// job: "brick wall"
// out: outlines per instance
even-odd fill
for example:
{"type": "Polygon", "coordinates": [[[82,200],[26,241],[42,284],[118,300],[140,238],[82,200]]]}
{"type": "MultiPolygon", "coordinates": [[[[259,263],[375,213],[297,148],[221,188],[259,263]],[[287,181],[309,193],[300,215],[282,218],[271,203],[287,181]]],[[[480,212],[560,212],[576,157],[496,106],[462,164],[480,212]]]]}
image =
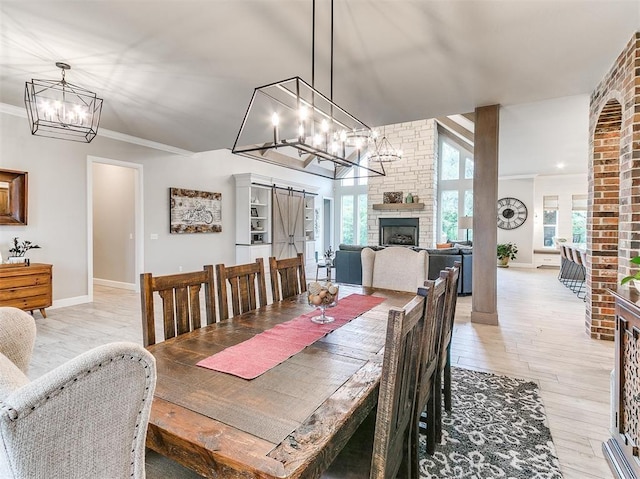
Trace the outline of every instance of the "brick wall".
{"type": "Polygon", "coordinates": [[[437,130],[435,120],[430,119],[385,126],[381,129],[393,147],[403,149],[403,160],[385,164],[386,177],[369,178],[368,189],[368,244],[377,245],[379,241],[379,218],[401,217],[408,218],[419,218],[419,247],[434,247],[436,209],[436,180],[437,130]],[[383,193],[389,191],[402,191],[406,197],[408,193],[418,197],[419,202],[426,204],[424,209],[399,211],[391,210],[373,210],[373,204],[383,203],[383,193]]]}
{"type": "Polygon", "coordinates": [[[608,73],[591,95],[590,118],[589,197],[587,228],[587,302],[585,323],[588,333],[594,338],[614,340],[614,298],[605,290],[618,288],[620,278],[631,273],[629,258],[640,254],[640,152],[640,33],[635,33],[608,73]]]}

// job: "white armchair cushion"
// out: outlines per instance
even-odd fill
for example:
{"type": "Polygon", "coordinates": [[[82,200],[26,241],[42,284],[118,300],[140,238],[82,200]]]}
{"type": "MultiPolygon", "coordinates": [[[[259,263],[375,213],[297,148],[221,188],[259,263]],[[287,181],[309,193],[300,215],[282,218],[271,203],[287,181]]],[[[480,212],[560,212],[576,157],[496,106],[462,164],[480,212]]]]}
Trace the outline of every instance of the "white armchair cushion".
{"type": "Polygon", "coordinates": [[[26,375],[31,357],[35,341],[36,329],[35,321],[31,315],[19,309],[11,307],[0,307],[0,353],[4,355],[16,365],[26,375]]]}
{"type": "Polygon", "coordinates": [[[113,343],[98,347],[81,355],[9,394],[0,404],[0,478],[51,478],[56,477],[68,479],[104,478],[145,478],[144,458],[146,433],[156,378],[155,360],[151,354],[139,345],[131,343],[113,343]]]}
{"type": "Polygon", "coordinates": [[[418,288],[423,286],[428,274],[428,254],[424,250],[416,252],[408,248],[400,247],[388,247],[381,250],[375,251],[370,248],[364,248],[361,253],[363,278],[362,282],[363,286],[369,286],[378,288],[402,291],[416,292],[418,288]]]}
{"type": "Polygon", "coordinates": [[[4,354],[0,353],[0,401],[4,401],[4,399],[16,390],[30,382],[29,379],[12,361],[7,358],[4,354]]]}

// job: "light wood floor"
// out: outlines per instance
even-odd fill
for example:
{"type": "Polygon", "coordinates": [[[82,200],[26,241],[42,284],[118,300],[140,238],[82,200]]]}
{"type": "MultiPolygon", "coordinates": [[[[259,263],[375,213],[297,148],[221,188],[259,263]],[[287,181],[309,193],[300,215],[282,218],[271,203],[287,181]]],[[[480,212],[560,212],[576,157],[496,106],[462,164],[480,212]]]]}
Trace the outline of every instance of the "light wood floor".
{"type": "MultiPolygon", "coordinates": [[[[601,443],[609,437],[610,372],[613,366],[614,343],[589,339],[584,330],[584,303],[556,280],[557,269],[498,269],[498,307],[500,322],[498,327],[470,323],[471,297],[459,297],[452,353],[453,364],[462,367],[532,380],[538,383],[565,479],[612,478],[601,451],[601,443]]],[[[35,313],[38,330],[34,355],[29,376],[35,378],[92,347],[112,341],[142,341],[139,296],[133,292],[96,286],[94,303],[49,310],[47,320],[35,313]]]]}

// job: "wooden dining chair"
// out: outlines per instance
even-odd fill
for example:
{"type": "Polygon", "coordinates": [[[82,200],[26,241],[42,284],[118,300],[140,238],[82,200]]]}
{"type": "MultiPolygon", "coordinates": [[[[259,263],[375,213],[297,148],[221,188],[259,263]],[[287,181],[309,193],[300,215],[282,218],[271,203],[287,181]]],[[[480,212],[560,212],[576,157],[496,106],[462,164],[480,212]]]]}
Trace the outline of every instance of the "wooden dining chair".
{"type": "Polygon", "coordinates": [[[206,324],[211,324],[216,321],[215,312],[215,292],[214,273],[212,265],[205,265],[202,271],[182,273],[155,277],[150,273],[141,273],[141,294],[143,341],[145,347],[156,343],[155,330],[154,292],[158,292],[162,301],[164,340],[192,331],[201,327],[200,291],[203,286],[206,311],[206,324]]]}
{"type": "Polygon", "coordinates": [[[440,336],[439,356],[438,365],[438,376],[434,390],[435,395],[434,402],[436,406],[435,413],[435,440],[437,444],[441,441],[442,421],[442,396],[444,396],[444,409],[450,412],[452,408],[451,379],[451,344],[457,301],[457,287],[460,269],[460,262],[455,262],[453,267],[446,268],[446,271],[441,271],[441,278],[446,280],[446,289],[444,303],[444,319],[440,336]]]}
{"type": "Polygon", "coordinates": [[[223,264],[216,265],[216,269],[218,289],[218,297],[221,321],[229,318],[229,299],[228,295],[230,290],[233,315],[236,316],[245,312],[256,309],[267,304],[266,293],[266,287],[264,271],[264,262],[262,258],[257,258],[256,262],[252,263],[232,266],[227,267],[223,264]]]}
{"type": "Polygon", "coordinates": [[[389,314],[377,409],[368,416],[322,477],[326,479],[368,478],[372,479],[403,478],[419,478],[419,469],[413,469],[411,460],[413,419],[420,354],[424,335],[426,295],[429,291],[424,290],[401,309],[390,309],[389,314]]]}
{"type": "Polygon", "coordinates": [[[307,291],[304,256],[299,252],[296,257],[277,260],[274,256],[269,258],[271,285],[273,300],[275,302],[285,298],[295,296],[303,292],[307,291]]]}
{"type": "Polygon", "coordinates": [[[418,373],[417,396],[414,405],[413,418],[411,463],[413,467],[418,467],[419,459],[418,455],[419,433],[421,429],[421,422],[426,423],[426,449],[428,454],[433,454],[435,450],[437,433],[436,424],[436,410],[437,406],[435,390],[438,385],[439,374],[438,365],[440,337],[445,317],[445,302],[447,287],[447,280],[441,275],[439,279],[425,281],[425,288],[419,288],[419,294],[425,294],[427,300],[425,310],[425,326],[421,344],[420,364],[418,373]]]}
{"type": "Polygon", "coordinates": [[[362,274],[362,286],[409,292],[413,293],[424,284],[428,274],[428,253],[423,250],[417,252],[405,247],[395,246],[376,251],[370,248],[364,248],[361,252],[362,274]]]}

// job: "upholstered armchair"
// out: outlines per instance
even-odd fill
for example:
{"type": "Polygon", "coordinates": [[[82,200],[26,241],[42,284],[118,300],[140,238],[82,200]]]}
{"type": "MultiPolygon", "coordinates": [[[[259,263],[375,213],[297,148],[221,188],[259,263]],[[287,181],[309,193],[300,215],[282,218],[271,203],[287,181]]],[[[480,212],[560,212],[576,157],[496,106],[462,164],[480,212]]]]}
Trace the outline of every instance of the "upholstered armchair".
{"type": "Polygon", "coordinates": [[[411,292],[415,293],[419,287],[423,287],[428,273],[428,254],[424,251],[416,251],[403,247],[388,247],[381,250],[375,251],[370,248],[364,248],[361,253],[362,267],[362,285],[385,289],[411,292]]]}
{"type": "Polygon", "coordinates": [[[0,353],[7,357],[22,373],[26,374],[27,372],[34,346],[36,331],[35,321],[31,315],[19,309],[11,307],[0,307],[0,353]]]}
{"type": "Polygon", "coordinates": [[[75,479],[98,478],[145,478],[145,439],[156,378],[155,360],[152,355],[139,345],[132,343],[112,343],[94,348],[31,382],[18,367],[3,354],[0,355],[0,477],[13,479],[32,478],[56,478],[75,479]]]}

